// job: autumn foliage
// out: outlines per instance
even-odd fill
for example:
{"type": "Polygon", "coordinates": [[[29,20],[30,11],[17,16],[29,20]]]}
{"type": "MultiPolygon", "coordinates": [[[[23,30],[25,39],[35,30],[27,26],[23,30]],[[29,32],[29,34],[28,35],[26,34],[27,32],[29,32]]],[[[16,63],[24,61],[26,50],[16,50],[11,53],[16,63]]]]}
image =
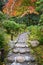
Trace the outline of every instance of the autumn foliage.
{"type": "MultiPolygon", "coordinates": [[[[22,5],[21,5],[23,2],[23,0],[19,0],[13,1],[15,0],[9,0],[5,5],[3,8],[3,12],[11,16],[14,16],[19,15],[17,14],[22,12],[18,11],[21,6],[22,8],[22,5]]],[[[38,0],[30,0],[30,2],[31,2],[30,6],[25,6],[27,7],[29,8],[27,8],[30,14],[35,12],[35,6],[32,6],[31,4],[37,1],[38,0]]]]}
{"type": "Polygon", "coordinates": [[[36,2],[38,0],[31,0],[32,3],[36,2]]]}

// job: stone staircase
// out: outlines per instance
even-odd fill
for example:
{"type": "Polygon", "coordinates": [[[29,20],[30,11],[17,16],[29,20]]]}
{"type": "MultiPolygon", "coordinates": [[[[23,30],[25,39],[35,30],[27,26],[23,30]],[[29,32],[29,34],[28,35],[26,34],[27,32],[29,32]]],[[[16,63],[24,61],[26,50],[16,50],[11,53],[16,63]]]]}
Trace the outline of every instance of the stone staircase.
{"type": "Polygon", "coordinates": [[[28,38],[27,37],[27,33],[24,33],[20,35],[18,40],[17,45],[16,43],[12,51],[11,50],[11,54],[8,54],[7,60],[7,64],[5,65],[37,65],[36,61],[35,63],[35,58],[31,53],[30,54],[31,50],[28,46],[26,42],[28,38]]]}

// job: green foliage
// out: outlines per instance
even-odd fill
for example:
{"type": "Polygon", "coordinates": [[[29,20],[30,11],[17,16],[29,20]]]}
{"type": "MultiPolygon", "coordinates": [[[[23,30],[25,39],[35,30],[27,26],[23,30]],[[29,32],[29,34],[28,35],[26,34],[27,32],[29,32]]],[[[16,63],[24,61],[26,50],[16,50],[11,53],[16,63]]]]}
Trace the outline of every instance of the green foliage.
{"type": "Polygon", "coordinates": [[[29,32],[30,30],[30,40],[37,40],[38,36],[36,36],[37,32],[37,26],[33,26],[33,25],[29,27],[28,28],[29,32]]]}
{"type": "Polygon", "coordinates": [[[23,1],[22,5],[27,6],[29,6],[29,1],[31,0],[26,1],[28,0],[23,0],[23,1]]]}
{"type": "Polygon", "coordinates": [[[0,0],[0,10],[2,10],[3,4],[4,3],[0,0]]]}
{"type": "Polygon", "coordinates": [[[0,22],[1,22],[3,18],[3,14],[0,10],[0,22]]]}
{"type": "Polygon", "coordinates": [[[38,39],[41,45],[42,43],[43,45],[43,26],[39,26],[37,34],[38,35],[38,39]]]}
{"type": "Polygon", "coordinates": [[[5,14],[4,13],[0,11],[0,21],[1,23],[5,20],[7,19],[5,14]]]}
{"type": "Polygon", "coordinates": [[[4,47],[5,42],[5,38],[4,33],[0,28],[0,49],[4,47]]]}
{"type": "Polygon", "coordinates": [[[39,24],[42,25],[43,25],[43,13],[40,17],[39,24]]]}
{"type": "Polygon", "coordinates": [[[10,21],[14,21],[17,22],[18,20],[18,18],[14,16],[15,17],[10,17],[9,19],[10,21]]]}
{"type": "MultiPolygon", "coordinates": [[[[6,36],[5,33],[1,27],[0,32],[0,52],[2,48],[3,50],[4,48],[4,56],[3,56],[4,58],[4,60],[7,55],[9,47],[7,43],[8,40],[6,40],[6,36]]],[[[0,57],[0,65],[2,65],[1,62],[2,64],[1,59],[1,54],[0,57]]]]}
{"type": "Polygon", "coordinates": [[[15,32],[17,33],[20,29],[25,29],[26,27],[26,25],[17,23],[15,21],[5,20],[3,23],[3,27],[5,28],[8,33],[15,32]]]}
{"type": "Polygon", "coordinates": [[[0,48],[3,48],[5,39],[4,36],[3,32],[1,30],[0,33],[0,48]]]}
{"type": "Polygon", "coordinates": [[[6,30],[8,34],[11,34],[11,40],[13,40],[13,36],[18,34],[19,31],[21,33],[22,30],[22,33],[25,28],[25,25],[23,24],[16,23],[15,21],[5,20],[2,25],[3,25],[3,26],[5,30],[5,32],[6,30]]]}
{"type": "Polygon", "coordinates": [[[38,45],[40,46],[32,48],[33,50],[33,54],[35,55],[37,63],[39,64],[37,65],[43,65],[43,45],[38,45]]]}
{"type": "Polygon", "coordinates": [[[3,22],[3,27],[8,31],[6,32],[10,33],[17,30],[19,28],[19,24],[18,24],[13,21],[7,20],[3,22]]]}
{"type": "Polygon", "coordinates": [[[38,0],[42,3],[43,1],[43,0],[38,0]]]}
{"type": "Polygon", "coordinates": [[[30,30],[30,40],[37,40],[41,43],[39,44],[43,44],[43,26],[31,26],[29,27],[28,28],[29,32],[30,30]]]}
{"type": "Polygon", "coordinates": [[[40,17],[40,15],[32,14],[26,14],[26,15],[22,17],[18,17],[17,21],[15,22],[26,24],[27,26],[32,25],[38,25],[40,17]]]}
{"type": "Polygon", "coordinates": [[[41,14],[43,11],[43,0],[37,0],[36,4],[37,6],[36,7],[36,11],[40,12],[41,14]]]}
{"type": "Polygon", "coordinates": [[[0,10],[2,11],[3,6],[4,6],[7,1],[8,0],[0,0],[0,10]]]}

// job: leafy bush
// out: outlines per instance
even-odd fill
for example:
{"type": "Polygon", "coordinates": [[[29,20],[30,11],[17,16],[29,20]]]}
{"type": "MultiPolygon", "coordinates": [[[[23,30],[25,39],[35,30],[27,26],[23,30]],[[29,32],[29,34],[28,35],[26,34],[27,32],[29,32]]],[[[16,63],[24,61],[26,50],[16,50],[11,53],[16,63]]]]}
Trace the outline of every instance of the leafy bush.
{"type": "Polygon", "coordinates": [[[22,17],[18,17],[18,18],[17,22],[20,23],[26,24],[27,26],[34,25],[38,25],[40,17],[40,15],[34,14],[26,14],[26,15],[22,17]]]}
{"type": "Polygon", "coordinates": [[[17,31],[15,30],[19,28],[19,25],[13,21],[7,20],[3,22],[3,26],[6,30],[9,34],[10,33],[14,31],[17,31]]]}
{"type": "Polygon", "coordinates": [[[43,13],[40,17],[39,24],[42,25],[43,25],[43,13]]]}
{"type": "Polygon", "coordinates": [[[3,26],[6,30],[8,33],[15,32],[17,33],[19,30],[20,29],[25,29],[26,25],[17,23],[14,21],[7,20],[3,22],[3,26]]]}
{"type": "Polygon", "coordinates": [[[30,32],[30,39],[32,40],[36,40],[38,36],[36,36],[37,30],[37,26],[29,26],[28,29],[30,32]]]}
{"type": "Polygon", "coordinates": [[[13,40],[14,32],[15,31],[16,32],[19,28],[19,24],[18,24],[13,21],[7,20],[5,21],[4,21],[2,25],[3,25],[4,29],[6,30],[8,34],[11,34],[11,40],[13,40]]]}
{"type": "Polygon", "coordinates": [[[0,30],[0,52],[2,52],[2,55],[0,55],[0,65],[4,64],[1,62],[4,61],[8,53],[8,51],[9,47],[7,43],[6,38],[5,32],[1,29],[0,30]],[[3,58],[3,59],[2,60],[2,58],[3,58]]]}
{"type": "Polygon", "coordinates": [[[0,49],[4,47],[5,43],[5,38],[4,33],[1,29],[0,32],[0,49]]]}
{"type": "Polygon", "coordinates": [[[43,44],[43,26],[39,26],[38,32],[37,33],[39,42],[42,44],[43,44]]]}
{"type": "Polygon", "coordinates": [[[36,10],[37,11],[41,13],[43,13],[43,0],[37,0],[36,5],[37,5],[36,10]]]}
{"type": "Polygon", "coordinates": [[[33,52],[32,51],[33,55],[35,55],[37,63],[39,64],[37,65],[43,65],[43,45],[40,45],[31,49],[34,49],[32,50],[33,52]]]}
{"type": "Polygon", "coordinates": [[[38,40],[42,45],[43,43],[43,26],[30,26],[31,27],[28,27],[29,32],[30,30],[30,40],[38,40]]]}
{"type": "Polygon", "coordinates": [[[7,15],[6,15],[2,12],[0,10],[0,21],[2,24],[3,20],[7,19],[7,15]]]}
{"type": "Polygon", "coordinates": [[[19,29],[23,26],[22,25],[18,23],[16,23],[13,21],[7,20],[3,22],[3,26],[6,31],[7,31],[7,33],[11,34],[11,40],[13,40],[13,38],[14,32],[18,34],[19,29]]]}
{"type": "Polygon", "coordinates": [[[6,50],[9,50],[5,48],[9,47],[8,46],[6,40],[4,31],[0,29],[0,49],[3,48],[6,50]]]}

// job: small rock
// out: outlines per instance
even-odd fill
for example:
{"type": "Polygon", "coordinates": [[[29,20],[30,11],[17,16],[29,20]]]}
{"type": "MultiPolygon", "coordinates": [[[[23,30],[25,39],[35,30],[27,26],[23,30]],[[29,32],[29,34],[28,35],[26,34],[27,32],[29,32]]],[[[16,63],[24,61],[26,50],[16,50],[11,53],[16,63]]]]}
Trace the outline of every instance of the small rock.
{"type": "Polygon", "coordinates": [[[25,46],[28,47],[28,45],[25,46]]]}
{"type": "Polygon", "coordinates": [[[25,53],[30,52],[30,49],[28,48],[17,48],[13,49],[13,52],[16,53],[25,53]],[[21,50],[22,50],[22,51],[21,52],[21,50]]]}
{"type": "Polygon", "coordinates": [[[26,49],[26,52],[30,52],[30,49],[26,49]]]}
{"type": "Polygon", "coordinates": [[[27,64],[29,65],[31,63],[28,62],[27,64]]]}
{"type": "Polygon", "coordinates": [[[35,60],[35,58],[30,56],[25,56],[25,60],[27,61],[31,61],[34,62],[35,60]]]}
{"type": "Polygon", "coordinates": [[[16,56],[12,55],[11,56],[7,58],[7,61],[11,63],[15,61],[15,57],[16,56]]]}
{"type": "Polygon", "coordinates": [[[18,49],[13,49],[14,54],[15,53],[18,53],[19,52],[18,49]]]}
{"type": "Polygon", "coordinates": [[[19,63],[17,63],[17,65],[22,65],[19,63]]]}
{"type": "Polygon", "coordinates": [[[25,53],[27,51],[24,49],[20,49],[19,53],[20,52],[21,53],[25,53]]]}
{"type": "Polygon", "coordinates": [[[26,44],[22,43],[18,43],[14,46],[17,47],[28,47],[26,44]]]}
{"type": "Polygon", "coordinates": [[[25,61],[25,58],[23,56],[19,56],[15,58],[17,59],[16,60],[21,63],[25,61]]]}
{"type": "Polygon", "coordinates": [[[34,47],[38,46],[39,45],[39,41],[35,40],[34,41],[30,41],[31,46],[34,47]]]}
{"type": "Polygon", "coordinates": [[[10,64],[13,65],[22,65],[19,63],[13,62],[15,63],[10,64]]]}
{"type": "Polygon", "coordinates": [[[25,56],[25,60],[28,61],[32,60],[31,59],[31,57],[25,56]]]}
{"type": "Polygon", "coordinates": [[[10,64],[12,65],[16,65],[15,61],[14,63],[10,64]]]}
{"type": "Polygon", "coordinates": [[[33,57],[31,57],[31,61],[34,62],[35,62],[35,58],[33,57]]]}

